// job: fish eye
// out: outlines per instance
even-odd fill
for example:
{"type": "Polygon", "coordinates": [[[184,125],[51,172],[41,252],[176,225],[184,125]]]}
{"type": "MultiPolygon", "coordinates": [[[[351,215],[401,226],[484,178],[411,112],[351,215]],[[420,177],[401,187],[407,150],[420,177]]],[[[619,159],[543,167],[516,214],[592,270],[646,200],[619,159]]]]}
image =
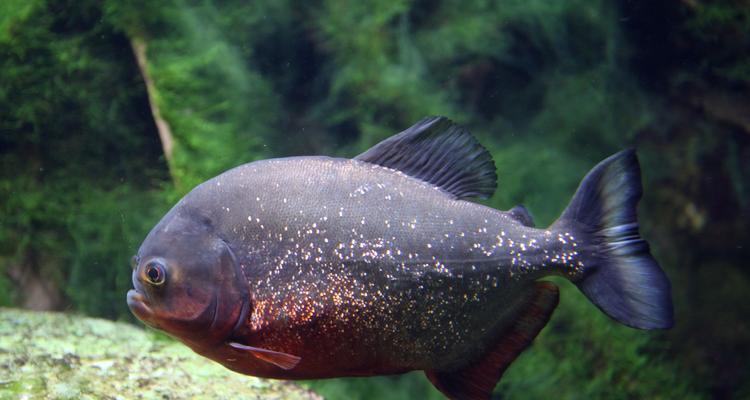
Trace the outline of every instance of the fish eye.
{"type": "Polygon", "coordinates": [[[136,255],[135,255],[131,258],[130,263],[131,267],[134,271],[137,268],[140,262],[140,258],[136,255]]]}
{"type": "Polygon", "coordinates": [[[145,276],[149,283],[156,286],[161,285],[165,282],[166,276],[166,272],[164,266],[160,263],[155,261],[148,264],[145,269],[145,276]]]}

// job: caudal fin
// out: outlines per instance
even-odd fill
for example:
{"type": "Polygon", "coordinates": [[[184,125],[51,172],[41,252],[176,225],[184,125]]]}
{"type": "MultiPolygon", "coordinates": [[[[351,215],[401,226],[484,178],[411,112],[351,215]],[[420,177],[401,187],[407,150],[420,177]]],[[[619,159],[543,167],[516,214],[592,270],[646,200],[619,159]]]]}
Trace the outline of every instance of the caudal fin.
{"type": "Polygon", "coordinates": [[[642,195],[640,167],[634,150],[630,149],[618,153],[606,159],[593,168],[582,181],[570,204],[553,227],[577,231],[594,249],[585,256],[585,265],[582,278],[575,282],[581,291],[606,314],[625,325],[641,329],[665,329],[673,326],[673,313],[670,282],[649,251],[649,245],[639,234],[637,215],[637,204],[642,195]]]}

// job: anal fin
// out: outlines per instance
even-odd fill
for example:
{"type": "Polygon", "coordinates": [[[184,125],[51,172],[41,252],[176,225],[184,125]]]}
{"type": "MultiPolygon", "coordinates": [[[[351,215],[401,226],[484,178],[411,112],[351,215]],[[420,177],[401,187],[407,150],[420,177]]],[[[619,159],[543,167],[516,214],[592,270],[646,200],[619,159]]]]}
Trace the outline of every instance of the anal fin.
{"type": "Polygon", "coordinates": [[[534,286],[530,298],[519,310],[515,320],[498,338],[493,346],[477,361],[470,364],[465,368],[453,371],[424,371],[427,377],[437,389],[451,399],[489,399],[495,386],[508,366],[528,347],[541,330],[545,326],[558,303],[559,293],[557,286],[549,282],[537,282],[534,286]]]}

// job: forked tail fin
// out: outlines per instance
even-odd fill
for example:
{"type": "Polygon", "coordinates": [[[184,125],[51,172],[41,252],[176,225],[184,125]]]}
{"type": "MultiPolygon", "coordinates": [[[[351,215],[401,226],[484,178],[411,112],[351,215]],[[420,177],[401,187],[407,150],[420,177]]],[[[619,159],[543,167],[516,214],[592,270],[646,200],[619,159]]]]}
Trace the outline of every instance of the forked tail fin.
{"type": "Polygon", "coordinates": [[[594,243],[586,243],[594,249],[585,258],[585,265],[582,278],[575,281],[580,290],[607,315],[628,326],[641,329],[665,329],[673,326],[673,312],[669,280],[650,253],[648,244],[639,234],[637,218],[637,204],[642,194],[640,167],[634,150],[628,149],[620,152],[604,160],[591,170],[582,181],[570,204],[553,226],[556,229],[567,229],[579,232],[580,236],[594,243]]]}

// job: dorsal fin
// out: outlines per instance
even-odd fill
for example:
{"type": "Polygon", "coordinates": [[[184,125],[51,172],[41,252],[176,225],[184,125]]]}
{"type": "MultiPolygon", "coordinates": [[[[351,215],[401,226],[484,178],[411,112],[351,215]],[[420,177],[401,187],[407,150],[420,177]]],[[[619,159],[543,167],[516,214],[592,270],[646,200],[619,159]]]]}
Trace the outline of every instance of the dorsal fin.
{"type": "Polygon", "coordinates": [[[505,331],[501,332],[494,345],[490,347],[482,358],[462,369],[455,371],[424,371],[428,378],[435,386],[439,390],[451,399],[490,399],[493,389],[506,369],[533,340],[546,324],[558,303],[559,293],[557,286],[550,282],[536,282],[530,295],[516,314],[516,318],[505,331]]]}
{"type": "Polygon", "coordinates": [[[531,215],[524,205],[517,205],[507,212],[510,216],[524,225],[528,227],[535,227],[535,224],[531,215]]]}
{"type": "Polygon", "coordinates": [[[446,192],[459,199],[475,197],[482,198],[490,198],[495,191],[497,179],[494,163],[490,154],[470,133],[444,117],[428,117],[418,122],[410,128],[379,143],[354,159],[398,170],[406,174],[437,186],[446,192]]]}

